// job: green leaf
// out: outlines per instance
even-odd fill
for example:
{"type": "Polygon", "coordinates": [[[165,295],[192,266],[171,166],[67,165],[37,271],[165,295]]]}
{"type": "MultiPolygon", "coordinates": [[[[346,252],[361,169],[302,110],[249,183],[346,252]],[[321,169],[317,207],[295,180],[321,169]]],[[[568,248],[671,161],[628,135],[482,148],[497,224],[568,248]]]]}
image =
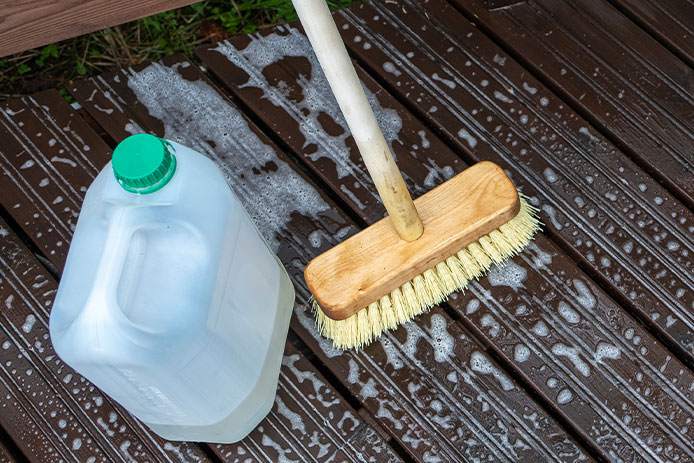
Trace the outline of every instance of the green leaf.
{"type": "Polygon", "coordinates": [[[204,14],[204,7],[203,2],[198,2],[200,3],[195,3],[190,5],[190,8],[194,10],[197,14],[202,15],[204,14]]]}
{"type": "Polygon", "coordinates": [[[42,48],[41,52],[41,56],[42,58],[51,57],[58,57],[58,49],[56,45],[55,44],[51,44],[42,48]]]}
{"type": "Polygon", "coordinates": [[[69,94],[65,88],[59,88],[58,91],[63,98],[69,103],[71,103],[75,102],[75,99],[69,94]]]}
{"type": "Polygon", "coordinates": [[[254,24],[249,24],[245,26],[244,26],[242,30],[243,35],[244,34],[248,34],[256,32],[257,28],[258,27],[254,24]]]}
{"type": "Polygon", "coordinates": [[[76,65],[76,70],[79,75],[86,75],[87,72],[84,63],[80,62],[79,61],[76,65]]]}
{"type": "Polygon", "coordinates": [[[27,63],[23,63],[19,65],[17,69],[18,74],[22,75],[27,73],[31,71],[31,67],[26,64],[27,63]]]}

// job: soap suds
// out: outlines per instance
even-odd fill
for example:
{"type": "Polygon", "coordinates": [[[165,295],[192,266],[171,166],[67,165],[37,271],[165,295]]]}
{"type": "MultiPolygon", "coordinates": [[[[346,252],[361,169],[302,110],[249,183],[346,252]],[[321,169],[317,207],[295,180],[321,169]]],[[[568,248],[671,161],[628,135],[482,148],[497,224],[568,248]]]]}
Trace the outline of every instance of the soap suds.
{"type": "Polygon", "coordinates": [[[514,361],[521,363],[527,360],[530,355],[530,351],[528,347],[522,344],[517,344],[514,348],[514,361]]]}
{"type": "Polygon", "coordinates": [[[471,354],[470,361],[471,370],[486,375],[492,375],[499,383],[504,391],[508,391],[514,389],[514,385],[508,377],[491,363],[491,362],[483,353],[476,351],[471,354]]]}
{"type": "Polygon", "coordinates": [[[508,261],[501,265],[493,265],[487,275],[489,283],[493,286],[507,286],[513,288],[516,292],[521,287],[523,287],[523,283],[527,275],[527,270],[509,259],[508,261]]]}
{"type": "Polygon", "coordinates": [[[573,281],[577,292],[578,292],[577,299],[578,301],[584,308],[589,310],[594,308],[596,304],[596,298],[584,282],[575,278],[573,281]]]}
{"type": "Polygon", "coordinates": [[[215,160],[263,235],[276,252],[279,247],[278,236],[284,232],[292,214],[296,213],[315,218],[320,213],[331,209],[319,193],[285,162],[277,157],[275,151],[258,137],[238,110],[232,106],[217,92],[203,80],[191,81],[185,79],[177,72],[178,66],[170,68],[156,62],[139,72],[129,71],[128,76],[128,85],[148,111],[151,116],[161,121],[164,126],[164,138],[179,142],[210,157],[215,160]],[[272,161],[278,169],[265,173],[260,169],[272,161]],[[254,169],[262,174],[263,179],[252,180],[254,169]]]}
{"type": "Polygon", "coordinates": [[[557,397],[557,402],[560,404],[565,404],[569,402],[573,399],[573,393],[569,390],[565,388],[560,391],[557,397]]]}
{"type": "Polygon", "coordinates": [[[613,345],[604,342],[600,342],[597,346],[595,354],[595,360],[599,362],[606,358],[612,359],[616,359],[620,358],[621,354],[619,348],[613,345]]]}
{"type": "Polygon", "coordinates": [[[432,340],[432,344],[434,348],[435,360],[438,362],[447,362],[453,354],[455,343],[454,337],[447,332],[447,323],[445,318],[439,314],[433,314],[431,318],[431,325],[427,330],[432,340]]]}
{"type": "Polygon", "coordinates": [[[560,301],[558,307],[559,314],[569,323],[574,324],[578,323],[580,321],[580,317],[578,313],[574,310],[564,301],[560,301]]]}
{"type": "Polygon", "coordinates": [[[578,349],[571,347],[565,345],[561,343],[556,343],[551,349],[554,354],[558,356],[562,356],[567,357],[574,366],[578,372],[585,377],[590,376],[590,369],[589,365],[580,358],[578,349]]]}
{"type": "MultiPolygon", "coordinates": [[[[306,140],[304,146],[314,144],[319,147],[316,151],[307,155],[313,161],[323,158],[329,158],[335,165],[339,179],[349,175],[355,178],[360,186],[375,194],[373,184],[366,170],[354,163],[350,157],[351,152],[347,145],[347,140],[351,135],[344,118],[307,38],[297,29],[290,26],[279,26],[277,31],[262,37],[255,34],[248,36],[251,41],[244,49],[238,50],[227,42],[220,42],[214,50],[223,55],[236,66],[244,70],[249,76],[248,81],[239,87],[251,87],[260,89],[263,93],[263,98],[286,111],[290,116],[299,122],[299,129],[306,140]],[[274,83],[269,82],[264,73],[266,68],[288,57],[306,58],[310,66],[310,70],[300,75],[291,83],[292,89],[298,86],[303,98],[298,102],[286,82],[274,83]],[[330,119],[345,130],[340,135],[328,135],[318,117],[330,119]]],[[[394,143],[403,145],[399,137],[403,122],[395,109],[383,108],[373,93],[364,87],[366,95],[372,107],[385,138],[397,158],[397,153],[393,148],[394,143]]],[[[399,72],[393,63],[385,63],[384,68],[399,72]]],[[[411,151],[414,157],[425,163],[427,159],[417,155],[411,151]]],[[[347,195],[353,197],[350,190],[347,195]]]]}

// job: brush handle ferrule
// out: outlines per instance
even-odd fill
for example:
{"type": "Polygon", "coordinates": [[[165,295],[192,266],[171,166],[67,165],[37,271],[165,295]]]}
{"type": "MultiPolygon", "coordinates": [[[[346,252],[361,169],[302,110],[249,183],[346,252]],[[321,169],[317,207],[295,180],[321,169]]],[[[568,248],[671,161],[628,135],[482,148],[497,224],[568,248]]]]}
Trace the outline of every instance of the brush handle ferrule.
{"type": "Polygon", "coordinates": [[[414,241],[422,235],[423,224],[373,112],[335,24],[325,0],[292,0],[298,15],[349,127],[370,175],[399,236],[406,241],[414,241]]]}

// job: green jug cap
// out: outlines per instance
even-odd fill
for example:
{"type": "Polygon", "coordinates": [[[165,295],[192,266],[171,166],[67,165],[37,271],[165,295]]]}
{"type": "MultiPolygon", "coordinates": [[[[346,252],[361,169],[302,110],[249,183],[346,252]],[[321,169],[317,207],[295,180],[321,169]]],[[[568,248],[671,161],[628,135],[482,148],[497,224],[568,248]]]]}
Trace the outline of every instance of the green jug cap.
{"type": "Polygon", "coordinates": [[[112,164],[115,176],[119,184],[127,191],[138,194],[149,194],[157,191],[164,187],[172,178],[176,169],[176,163],[175,150],[169,142],[149,134],[136,134],[125,139],[115,148],[112,158],[112,164]]]}

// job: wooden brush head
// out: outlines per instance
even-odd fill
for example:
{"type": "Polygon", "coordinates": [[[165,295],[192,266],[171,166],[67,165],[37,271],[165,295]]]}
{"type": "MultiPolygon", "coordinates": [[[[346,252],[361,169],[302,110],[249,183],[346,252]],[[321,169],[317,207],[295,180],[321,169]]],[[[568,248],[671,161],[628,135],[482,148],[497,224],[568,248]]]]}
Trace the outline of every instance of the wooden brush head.
{"type": "Polygon", "coordinates": [[[305,269],[305,279],[310,290],[325,314],[334,320],[344,320],[420,274],[433,267],[516,216],[520,209],[520,201],[516,188],[500,167],[486,160],[471,167],[415,200],[415,205],[424,225],[424,231],[418,240],[408,242],[399,237],[389,217],[384,218],[312,260],[305,269]]]}

